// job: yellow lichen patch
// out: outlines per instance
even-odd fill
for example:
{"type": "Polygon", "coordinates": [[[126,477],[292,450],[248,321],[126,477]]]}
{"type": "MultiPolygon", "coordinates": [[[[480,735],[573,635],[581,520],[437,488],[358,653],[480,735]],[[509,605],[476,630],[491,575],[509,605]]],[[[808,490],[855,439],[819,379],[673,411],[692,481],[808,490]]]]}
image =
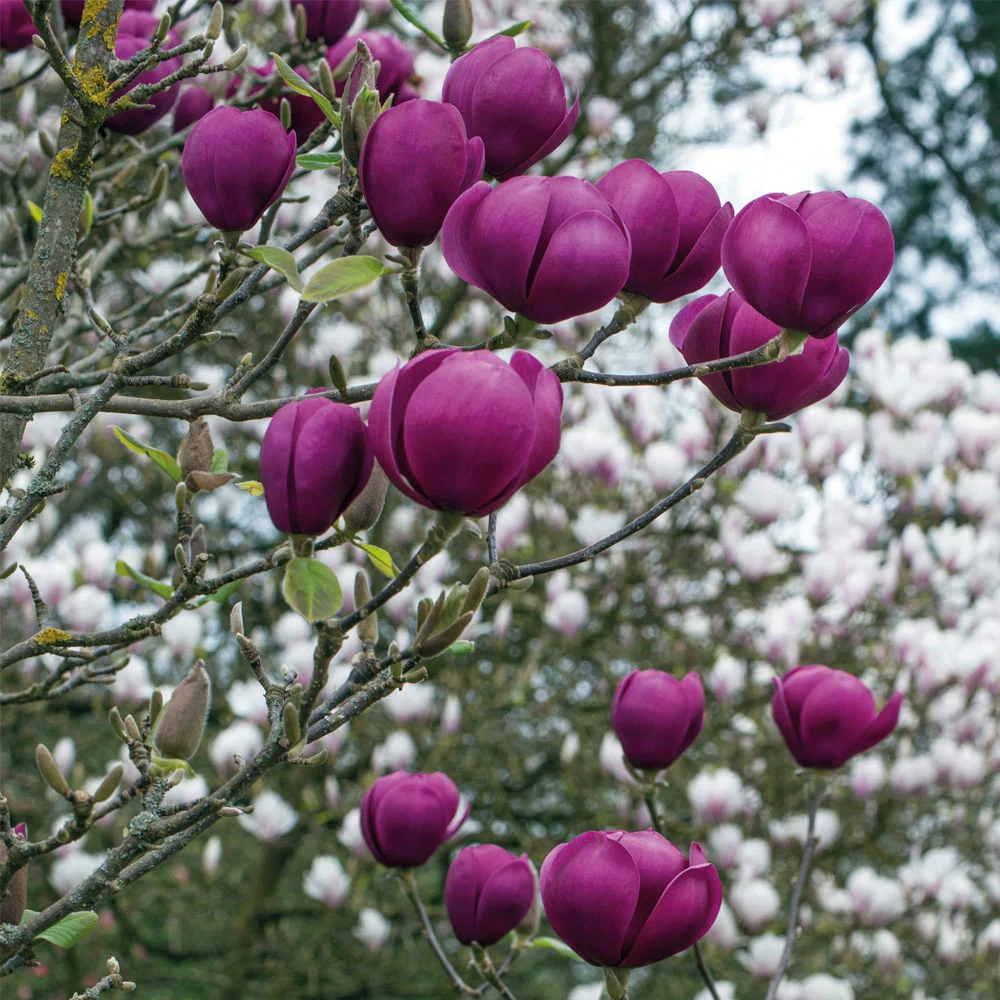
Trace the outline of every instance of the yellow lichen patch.
{"type": "Polygon", "coordinates": [[[56,288],[55,292],[57,300],[61,301],[65,293],[68,280],[67,272],[61,272],[57,277],[56,288]]]}
{"type": "Polygon", "coordinates": [[[37,314],[31,309],[26,309],[26,316],[33,320],[37,320],[38,318],[37,314]]]}
{"type": "Polygon", "coordinates": [[[77,151],[77,145],[65,149],[57,154],[52,163],[50,170],[51,175],[60,179],[67,180],[72,177],[72,173],[71,162],[77,151]]]}
{"type": "Polygon", "coordinates": [[[105,70],[98,66],[83,71],[79,66],[74,66],[74,72],[87,96],[95,103],[106,106],[108,95],[108,82],[105,70]]]}
{"type": "Polygon", "coordinates": [[[50,627],[42,630],[34,636],[32,642],[37,646],[41,646],[68,641],[72,641],[73,637],[71,633],[65,631],[54,627],[50,627]]]}
{"type": "Polygon", "coordinates": [[[86,0],[84,11],[81,17],[80,28],[81,36],[86,28],[87,30],[87,37],[92,39],[100,30],[100,14],[107,8],[108,0],[86,0]]]}

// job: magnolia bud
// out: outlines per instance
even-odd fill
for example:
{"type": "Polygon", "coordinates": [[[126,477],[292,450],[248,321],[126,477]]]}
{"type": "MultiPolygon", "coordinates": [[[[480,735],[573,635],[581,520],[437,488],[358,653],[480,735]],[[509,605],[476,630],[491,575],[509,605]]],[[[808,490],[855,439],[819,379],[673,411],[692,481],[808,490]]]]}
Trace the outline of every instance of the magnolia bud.
{"type": "Polygon", "coordinates": [[[159,201],[165,192],[168,178],[168,169],[166,164],[161,164],[156,170],[147,195],[147,201],[152,202],[159,201]]]}
{"type": "Polygon", "coordinates": [[[383,509],[389,484],[389,480],[376,460],[367,483],[360,493],[343,514],[345,529],[350,534],[370,530],[378,521],[383,509]]]}
{"type": "Polygon", "coordinates": [[[475,613],[480,607],[488,589],[490,577],[489,571],[486,567],[482,567],[469,583],[464,602],[461,609],[462,613],[471,612],[475,613]]]}
{"type": "Polygon", "coordinates": [[[442,654],[455,642],[459,639],[472,619],[474,615],[470,612],[461,615],[456,621],[423,643],[420,649],[420,655],[425,658],[430,658],[442,654]]]}
{"type": "Polygon", "coordinates": [[[246,60],[248,53],[248,48],[245,44],[241,44],[237,50],[224,62],[224,69],[228,71],[236,70],[246,60]]]}
{"type": "Polygon", "coordinates": [[[206,37],[213,40],[217,39],[220,35],[222,31],[224,16],[224,9],[222,3],[218,0],[213,7],[208,26],[205,32],[206,37]]]}
{"type": "Polygon", "coordinates": [[[69,798],[70,790],[65,778],[57,766],[51,753],[44,744],[39,743],[36,747],[35,752],[36,764],[40,773],[47,785],[60,795],[69,798]]]}
{"type": "Polygon", "coordinates": [[[116,736],[122,741],[126,741],[128,737],[123,720],[117,707],[112,707],[109,712],[109,722],[116,736]]]}
{"type": "Polygon", "coordinates": [[[202,417],[198,417],[191,424],[187,433],[180,444],[177,455],[177,462],[181,469],[182,475],[186,477],[191,472],[196,471],[211,472],[214,453],[214,445],[209,427],[202,417]]]}
{"type": "Polygon", "coordinates": [[[128,739],[138,742],[142,742],[142,736],[134,718],[130,713],[125,717],[124,726],[128,739]]]}
{"type": "Polygon", "coordinates": [[[287,131],[291,128],[291,106],[287,98],[281,98],[279,108],[279,117],[283,128],[287,131]]]}
{"type": "Polygon", "coordinates": [[[301,738],[301,732],[297,710],[295,705],[290,701],[285,703],[282,712],[282,726],[284,739],[290,747],[296,746],[299,742],[301,738]]]}
{"type": "Polygon", "coordinates": [[[541,912],[538,890],[538,873],[534,864],[528,859],[528,863],[534,877],[535,891],[531,907],[521,922],[515,929],[516,936],[523,938],[532,939],[537,933],[539,928],[541,912]]]}
{"type": "Polygon", "coordinates": [[[155,726],[157,720],[163,708],[164,702],[162,691],[157,688],[153,690],[150,699],[150,704],[148,714],[149,724],[151,727],[155,726]]]}
{"type": "Polygon", "coordinates": [[[57,149],[54,141],[50,134],[43,129],[39,131],[39,146],[47,158],[51,159],[55,157],[57,153],[57,149]]]}
{"type": "Polygon", "coordinates": [[[186,486],[183,482],[179,482],[176,487],[174,496],[175,502],[175,507],[178,513],[182,511],[187,503],[188,493],[186,486]]]}
{"type": "Polygon", "coordinates": [[[161,43],[166,37],[170,29],[172,22],[169,13],[164,13],[161,17],[151,39],[151,44],[155,45],[161,43]]]}
{"type": "Polygon", "coordinates": [[[178,686],[161,714],[154,736],[154,744],[161,757],[187,760],[194,755],[200,742],[208,713],[211,689],[211,683],[202,660],[198,660],[178,686]]]}
{"type": "Polygon", "coordinates": [[[307,39],[307,25],[305,8],[303,4],[298,4],[293,7],[294,20],[295,38],[298,43],[304,43],[307,39]]]}
{"type": "Polygon", "coordinates": [[[231,632],[234,636],[244,634],[245,632],[242,608],[242,600],[233,607],[230,617],[230,628],[231,632]]]}
{"type": "Polygon", "coordinates": [[[449,49],[462,51],[471,36],[473,28],[473,15],[471,5],[471,0],[445,0],[442,24],[442,36],[449,49]]]}
{"type": "Polygon", "coordinates": [[[124,772],[124,768],[123,764],[119,762],[112,767],[93,794],[93,799],[95,803],[100,803],[109,797],[117,788],[122,778],[124,772]]]}
{"type": "Polygon", "coordinates": [[[332,102],[336,100],[335,84],[330,66],[326,59],[319,60],[319,76],[320,90],[326,98],[332,102]]]}

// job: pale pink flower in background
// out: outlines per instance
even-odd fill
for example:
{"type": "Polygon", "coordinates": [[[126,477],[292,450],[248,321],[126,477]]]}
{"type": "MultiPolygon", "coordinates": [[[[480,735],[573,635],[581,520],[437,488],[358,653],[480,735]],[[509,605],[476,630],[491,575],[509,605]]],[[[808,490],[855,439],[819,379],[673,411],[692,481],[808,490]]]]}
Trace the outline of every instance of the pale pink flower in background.
{"type": "Polygon", "coordinates": [[[309,868],[303,876],[303,890],[306,895],[321,902],[329,909],[340,909],[350,889],[351,881],[338,858],[330,855],[321,855],[314,858],[309,868]]]}
{"type": "Polygon", "coordinates": [[[173,655],[179,659],[187,659],[191,657],[200,644],[203,633],[204,623],[202,616],[196,611],[183,611],[178,615],[162,625],[162,637],[167,647],[173,655]]]}
{"type": "Polygon", "coordinates": [[[364,840],[361,827],[360,809],[356,808],[349,811],[344,817],[336,839],[355,857],[364,860],[372,857],[364,840]]]}
{"type": "Polygon", "coordinates": [[[579,736],[575,731],[570,731],[565,737],[560,749],[560,761],[563,767],[567,767],[575,760],[579,753],[581,748],[581,741],[579,736]]]}
{"type": "Polygon", "coordinates": [[[394,692],[382,701],[385,710],[392,720],[399,725],[405,725],[411,723],[422,723],[428,720],[432,712],[436,689],[431,683],[425,682],[417,684],[408,684],[394,692]]]}
{"type": "Polygon", "coordinates": [[[774,920],[781,907],[781,898],[771,883],[763,879],[756,878],[737,882],[730,889],[728,895],[730,905],[741,925],[752,933],[761,930],[774,920]]]}
{"type": "Polygon", "coordinates": [[[600,96],[594,96],[588,102],[586,108],[587,123],[591,134],[598,138],[604,137],[610,134],[620,113],[619,105],[614,101],[608,98],[600,96]]]}
{"type": "Polygon", "coordinates": [[[738,851],[743,839],[742,832],[739,827],[734,824],[725,823],[715,827],[708,836],[708,854],[716,864],[724,868],[732,867],[737,861],[738,851]]]}
{"type": "Polygon", "coordinates": [[[229,776],[236,772],[237,766],[233,758],[238,756],[245,760],[251,760],[263,746],[263,734],[256,723],[245,720],[240,720],[231,724],[219,733],[211,743],[208,750],[209,757],[213,765],[222,776],[229,776]]]}
{"type": "Polygon", "coordinates": [[[372,954],[379,952],[386,942],[391,930],[391,923],[377,910],[367,907],[360,909],[358,923],[353,931],[354,936],[359,939],[372,954]]]}
{"type": "Polygon", "coordinates": [[[739,775],[728,769],[719,769],[714,771],[701,771],[688,783],[687,794],[689,802],[694,812],[694,819],[697,824],[704,825],[721,823],[741,813],[743,805],[743,783],[739,775]]]}
{"type": "Polygon", "coordinates": [[[221,838],[216,835],[209,837],[204,846],[202,853],[202,869],[206,876],[211,877],[217,874],[220,866],[222,854],[222,845],[221,838]]]}
{"type": "Polygon", "coordinates": [[[730,952],[736,948],[740,942],[741,936],[733,911],[724,900],[712,928],[706,933],[706,938],[726,952],[730,952]]]}
{"type": "Polygon", "coordinates": [[[784,947],[784,938],[780,935],[769,933],[751,939],[747,944],[747,950],[737,955],[738,960],[754,978],[771,978],[777,970],[784,947]]]}
{"type": "Polygon", "coordinates": [[[735,502],[759,525],[769,525],[783,516],[793,516],[799,508],[795,489],[788,483],[768,473],[754,469],[749,472],[740,484],[734,495],[735,502]]]}
{"type": "Polygon", "coordinates": [[[76,850],[55,858],[49,869],[48,878],[53,888],[62,896],[69,892],[81,882],[92,874],[105,860],[105,854],[88,853],[81,850],[76,850]]]}
{"type": "Polygon", "coordinates": [[[265,790],[253,800],[254,811],[251,815],[243,814],[237,818],[241,827],[263,842],[275,842],[296,826],[298,822],[298,813],[274,791],[265,790]]]}
{"type": "MultiPolygon", "coordinates": [[[[58,614],[68,627],[76,631],[85,632],[94,631],[101,625],[112,606],[112,597],[108,592],[89,583],[75,589],[58,603],[58,614]]],[[[172,623],[165,623],[163,629],[166,634],[167,625],[172,623]]]]}
{"type": "Polygon", "coordinates": [[[397,730],[389,735],[383,743],[376,745],[373,749],[371,757],[371,764],[372,770],[379,774],[400,770],[408,770],[416,760],[417,748],[412,736],[404,730],[397,730]]]}
{"type": "Polygon", "coordinates": [[[683,483],[688,461],[686,453],[673,442],[666,440],[659,440],[651,443],[646,447],[643,457],[643,464],[652,489],[659,493],[668,493],[683,483]]]}
{"type": "Polygon", "coordinates": [[[186,778],[168,790],[163,799],[163,804],[169,806],[183,805],[192,803],[208,795],[210,789],[206,780],[202,775],[195,775],[194,777],[186,778]]]}
{"type": "Polygon", "coordinates": [[[235,715],[261,725],[267,724],[267,706],[263,690],[259,682],[255,680],[237,680],[232,682],[226,694],[226,699],[230,709],[235,715]]]}
{"type": "Polygon", "coordinates": [[[716,660],[707,678],[707,685],[717,699],[725,703],[733,700],[742,692],[746,685],[747,671],[745,663],[723,652],[716,660]]]}
{"type": "Polygon", "coordinates": [[[637,783],[627,768],[622,747],[614,732],[608,731],[603,736],[599,750],[600,770],[604,773],[609,775],[623,784],[633,786],[637,783]]]}
{"type": "Polygon", "coordinates": [[[561,592],[548,602],[543,617],[544,622],[555,631],[568,638],[577,636],[589,619],[590,611],[587,596],[580,590],[572,589],[561,592]]]}
{"type": "Polygon", "coordinates": [[[885,784],[887,776],[887,769],[881,757],[869,753],[855,758],[852,762],[849,781],[853,792],[860,799],[872,798],[885,784]]]}
{"type": "Polygon", "coordinates": [[[460,727],[462,716],[462,705],[458,695],[450,694],[445,699],[440,718],[440,729],[443,735],[454,735],[460,727]]]}

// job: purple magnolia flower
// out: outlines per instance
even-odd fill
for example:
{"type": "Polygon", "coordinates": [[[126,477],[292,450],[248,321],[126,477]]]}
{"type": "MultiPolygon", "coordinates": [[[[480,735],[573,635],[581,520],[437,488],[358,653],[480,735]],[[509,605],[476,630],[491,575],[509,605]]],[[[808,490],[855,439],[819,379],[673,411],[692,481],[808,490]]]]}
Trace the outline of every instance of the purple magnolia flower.
{"type": "Polygon", "coordinates": [[[614,167],[595,185],[618,212],[630,234],[632,243],[631,263],[625,290],[644,296],[655,302],[665,303],[703,287],[719,269],[722,239],[733,217],[732,204],[721,205],[719,197],[712,185],[698,174],[690,171],[657,172],[651,165],[640,159],[631,159],[614,167]]]}
{"type": "Polygon", "coordinates": [[[426,246],[434,240],[451,206],[460,194],[481,178],[483,167],[483,144],[479,138],[468,140],[462,120],[454,108],[431,101],[416,100],[389,109],[375,119],[362,145],[359,167],[360,184],[371,213],[385,239],[394,246],[426,246]]]}
{"type": "Polygon", "coordinates": [[[9,51],[18,51],[31,45],[33,36],[37,33],[30,15],[22,0],[0,0],[0,47],[9,51]]]}
{"type": "Polygon", "coordinates": [[[611,722],[627,759],[634,768],[657,771],[669,767],[692,743],[703,728],[705,699],[701,681],[696,673],[690,672],[680,681],[660,670],[633,671],[621,681],[616,689],[611,708],[611,722]]]}
{"type": "Polygon", "coordinates": [[[723,901],[720,878],[697,842],[691,845],[690,862],[678,848],[652,829],[642,832],[587,832],[551,851],[540,870],[540,888],[545,913],[556,934],[584,960],[596,966],[633,968],[653,964],[692,946],[712,927],[723,901]]]}
{"type": "Polygon", "coordinates": [[[445,882],[444,893],[447,913],[456,938],[464,945],[476,943],[486,947],[496,943],[519,925],[531,909],[536,893],[535,875],[526,853],[519,858],[497,845],[487,844],[481,846],[463,848],[450,865],[445,882]]]}
{"type": "MultiPolygon", "coordinates": [[[[414,74],[414,60],[412,54],[398,38],[389,34],[365,31],[358,34],[345,36],[328,50],[326,58],[334,72],[356,49],[358,40],[363,40],[371,52],[372,60],[381,63],[376,83],[380,98],[383,102],[392,94],[395,106],[419,96],[416,91],[408,82],[414,74]]],[[[335,87],[337,96],[342,96],[345,80],[338,80],[335,87]]]]}
{"type": "Polygon", "coordinates": [[[466,352],[455,348],[428,350],[382,378],[372,400],[368,416],[369,431],[377,460],[395,486],[422,506],[479,517],[496,510],[551,462],[559,448],[563,390],[556,376],[530,354],[518,350],[508,364],[489,351],[466,352]]]}
{"type": "MultiPolygon", "coordinates": [[[[801,354],[788,357],[784,361],[708,375],[700,379],[722,404],[738,413],[745,409],[766,413],[768,420],[780,419],[830,395],[846,377],[849,365],[849,353],[832,337],[824,339],[807,339],[801,354]]],[[[721,296],[707,295],[699,297],[680,310],[670,325],[670,340],[690,365],[737,355],[759,347],[779,334],[782,329],[758,313],[731,289],[721,296]]]]}
{"type": "Polygon", "coordinates": [[[198,121],[212,109],[216,99],[208,90],[195,86],[191,86],[184,89],[174,109],[173,128],[174,133],[182,131],[189,126],[198,121]]]}
{"type": "Polygon", "coordinates": [[[470,135],[481,137],[485,145],[487,170],[501,181],[523,174],[533,165],[558,148],[575,126],[580,110],[578,97],[567,111],[565,87],[558,68],[545,53],[534,47],[517,48],[513,38],[498,35],[483,42],[451,64],[443,84],[442,99],[460,111],[470,135]]]}
{"type": "MultiPolygon", "coordinates": [[[[175,83],[166,90],[145,99],[141,103],[153,105],[152,109],[123,111],[107,119],[105,125],[110,131],[131,135],[137,135],[145,131],[166,115],[174,105],[180,90],[180,83],[175,83]]],[[[127,60],[149,45],[153,34],[159,22],[159,18],[141,9],[133,9],[124,11],[120,19],[115,54],[118,59],[127,60]]],[[[114,94],[115,100],[140,85],[154,84],[180,69],[182,64],[180,56],[158,63],[155,67],[140,74],[126,86],[114,94]]],[[[161,49],[174,48],[182,42],[176,30],[170,29],[162,44],[161,49]]]]}
{"type": "Polygon", "coordinates": [[[388,867],[412,868],[423,865],[443,843],[456,833],[466,819],[468,810],[459,815],[460,796],[454,783],[442,772],[409,774],[403,771],[398,771],[377,779],[363,797],[361,804],[361,824],[364,840],[376,861],[388,867]]]}
{"type": "Polygon", "coordinates": [[[357,411],[350,406],[320,397],[310,397],[283,405],[270,422],[261,444],[260,469],[269,516],[278,530],[291,534],[320,535],[332,525],[364,488],[372,471],[373,457],[366,429],[357,411]]]}
{"type": "MultiPolygon", "coordinates": [[[[323,111],[312,98],[285,88],[276,97],[260,101],[260,108],[280,118],[280,106],[283,99],[288,102],[290,111],[290,132],[296,132],[298,146],[304,144],[318,126],[327,120],[323,111]]],[[[265,89],[267,80],[275,73],[275,62],[271,59],[267,64],[250,68],[251,73],[262,82],[251,87],[248,94],[252,95],[265,89]]],[[[232,97],[239,91],[240,83],[239,77],[233,77],[227,88],[227,99],[232,97]]],[[[308,66],[300,65],[294,68],[298,74],[308,81],[312,76],[308,66]]]]}
{"type": "Polygon", "coordinates": [[[207,113],[187,136],[182,156],[182,172],[188,191],[210,224],[223,231],[243,232],[255,225],[266,209],[278,199],[287,184],[295,165],[296,143],[295,132],[286,133],[277,118],[269,112],[260,110],[242,112],[232,107],[219,107],[207,113]]]}
{"type": "Polygon", "coordinates": [[[779,326],[821,337],[831,336],[841,324],[869,300],[887,278],[895,258],[892,231],[883,213],[871,203],[836,192],[769,194],[750,202],[736,215],[722,242],[722,266],[727,278],[739,294],[759,312],[779,326]]]}
{"type": "Polygon", "coordinates": [[[896,726],[903,697],[902,692],[896,692],[878,714],[872,693],[860,680],[851,674],[822,665],[807,665],[795,668],[780,678],[774,677],[773,717],[794,759],[803,767],[837,768],[854,756],[871,748],[888,736],[896,726]]]}
{"type": "Polygon", "coordinates": [[[617,212],[592,184],[575,177],[519,177],[493,188],[485,181],[474,185],[457,200],[446,217],[442,233],[442,249],[447,263],[459,277],[487,292],[508,309],[540,323],[555,323],[602,308],[620,292],[628,276],[631,247],[629,234],[617,212]]]}
{"type": "Polygon", "coordinates": [[[314,41],[324,41],[329,45],[335,44],[347,33],[355,19],[360,7],[360,0],[308,0],[308,2],[294,2],[293,8],[301,6],[305,11],[306,37],[314,41]]]}

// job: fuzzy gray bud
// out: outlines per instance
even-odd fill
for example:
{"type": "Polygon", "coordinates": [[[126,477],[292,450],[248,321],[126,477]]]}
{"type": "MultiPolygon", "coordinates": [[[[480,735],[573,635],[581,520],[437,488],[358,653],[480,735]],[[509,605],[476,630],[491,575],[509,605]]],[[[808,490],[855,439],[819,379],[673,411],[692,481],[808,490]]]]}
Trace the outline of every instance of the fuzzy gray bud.
{"type": "Polygon", "coordinates": [[[230,617],[230,628],[231,632],[234,636],[244,634],[245,632],[242,608],[242,600],[233,607],[230,617]]]}
{"type": "Polygon", "coordinates": [[[198,660],[174,691],[172,696],[162,712],[154,734],[154,744],[161,757],[187,760],[194,755],[200,742],[208,713],[211,690],[210,678],[205,669],[204,661],[198,660]]]}
{"type": "Polygon", "coordinates": [[[223,63],[225,70],[230,71],[236,70],[246,59],[248,55],[248,48],[245,44],[241,44],[239,48],[223,63]]]}
{"type": "Polygon", "coordinates": [[[197,471],[211,472],[214,453],[214,444],[209,426],[201,416],[190,424],[188,432],[182,440],[177,453],[177,461],[185,478],[190,472],[197,471]]]}
{"type": "Polygon", "coordinates": [[[113,731],[118,738],[124,742],[128,739],[128,735],[126,731],[124,723],[117,707],[112,707],[109,712],[109,722],[113,731]]]}
{"type": "Polygon", "coordinates": [[[350,534],[370,530],[378,521],[384,507],[389,481],[379,464],[375,461],[368,481],[362,491],[343,514],[346,531],[350,534]]]}
{"type": "MultiPolygon", "coordinates": [[[[18,869],[11,878],[8,884],[6,895],[0,901],[0,923],[20,924],[26,905],[28,869],[24,866],[18,869]]],[[[0,841],[0,864],[7,860],[7,846],[0,841]]]]}
{"type": "Polygon", "coordinates": [[[49,787],[62,797],[69,797],[70,790],[65,778],[59,769],[51,753],[44,744],[39,743],[36,747],[35,752],[36,765],[43,779],[49,787]]]}
{"type": "Polygon", "coordinates": [[[109,797],[118,788],[124,772],[123,764],[119,762],[114,765],[109,771],[93,794],[93,799],[95,803],[100,803],[109,797]]]}
{"type": "Polygon", "coordinates": [[[442,36],[449,49],[460,52],[465,46],[471,36],[473,28],[473,17],[471,0],[445,0],[442,24],[442,36]]]}
{"type": "Polygon", "coordinates": [[[283,736],[288,745],[292,747],[298,744],[301,738],[301,732],[298,715],[298,711],[293,703],[290,701],[285,703],[282,712],[282,724],[283,736]]]}
{"type": "Polygon", "coordinates": [[[224,9],[222,3],[217,0],[213,7],[208,26],[205,32],[206,37],[213,40],[218,39],[222,31],[224,16],[224,9]]]}

